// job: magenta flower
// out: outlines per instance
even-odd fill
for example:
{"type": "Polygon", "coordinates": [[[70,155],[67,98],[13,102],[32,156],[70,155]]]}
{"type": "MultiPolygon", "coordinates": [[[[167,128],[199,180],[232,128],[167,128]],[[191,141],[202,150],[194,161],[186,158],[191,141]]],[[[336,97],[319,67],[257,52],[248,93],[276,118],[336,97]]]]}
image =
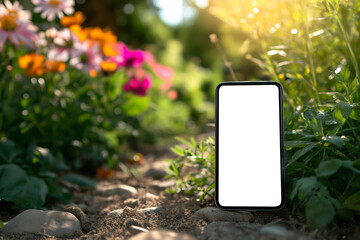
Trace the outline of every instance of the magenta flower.
{"type": "Polygon", "coordinates": [[[124,86],[124,91],[133,93],[140,96],[145,96],[152,83],[150,78],[147,74],[143,79],[140,79],[136,77],[134,77],[127,82],[124,86]]]}
{"type": "Polygon", "coordinates": [[[145,59],[144,54],[146,53],[140,50],[129,50],[124,43],[117,43],[117,44],[114,48],[119,54],[111,58],[110,57],[110,61],[115,62],[118,66],[130,68],[129,67],[137,68],[141,67],[145,59]]]}

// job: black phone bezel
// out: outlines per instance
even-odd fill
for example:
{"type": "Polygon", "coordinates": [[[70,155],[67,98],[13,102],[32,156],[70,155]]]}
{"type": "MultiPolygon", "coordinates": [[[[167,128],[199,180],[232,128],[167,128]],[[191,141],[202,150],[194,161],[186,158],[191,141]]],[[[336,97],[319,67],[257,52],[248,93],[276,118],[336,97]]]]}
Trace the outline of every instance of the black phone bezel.
{"type": "Polygon", "coordinates": [[[283,114],[283,89],[281,84],[277,82],[265,81],[256,81],[252,82],[222,82],[217,85],[216,89],[215,112],[215,205],[219,208],[226,210],[236,210],[259,211],[274,211],[279,210],[283,208],[285,204],[285,179],[284,156],[284,137],[283,114]],[[218,183],[219,179],[218,175],[219,159],[218,144],[219,146],[219,91],[222,86],[231,86],[233,85],[274,85],[278,87],[279,91],[279,102],[280,136],[280,153],[281,183],[281,203],[277,206],[273,207],[265,206],[223,206],[218,202],[219,185],[218,183]]]}

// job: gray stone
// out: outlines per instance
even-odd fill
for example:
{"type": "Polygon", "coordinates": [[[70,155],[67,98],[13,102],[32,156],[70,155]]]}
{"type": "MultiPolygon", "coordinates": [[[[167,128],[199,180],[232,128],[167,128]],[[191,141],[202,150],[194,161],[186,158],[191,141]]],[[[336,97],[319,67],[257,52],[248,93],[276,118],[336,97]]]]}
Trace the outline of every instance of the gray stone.
{"type": "Polygon", "coordinates": [[[160,190],[167,189],[167,188],[171,188],[173,185],[174,187],[175,181],[170,179],[170,180],[161,181],[157,180],[156,180],[152,182],[152,187],[156,188],[160,190]]]}
{"type": "Polygon", "coordinates": [[[148,199],[159,199],[159,197],[151,193],[146,193],[145,197],[148,199]]]}
{"type": "Polygon", "coordinates": [[[43,234],[56,237],[70,237],[76,235],[82,234],[80,223],[78,219],[72,214],[67,212],[55,211],[47,211],[31,209],[23,212],[18,215],[12,219],[2,228],[0,230],[1,233],[9,233],[22,234],[26,233],[43,234]]]}
{"type": "Polygon", "coordinates": [[[135,234],[143,232],[148,232],[148,230],[134,225],[131,225],[129,228],[129,232],[133,234],[135,234]]]}
{"type": "Polygon", "coordinates": [[[125,209],[116,209],[118,210],[114,210],[109,213],[106,218],[110,218],[119,217],[123,214],[124,210],[125,209]]]}
{"type": "Polygon", "coordinates": [[[145,178],[146,177],[148,177],[159,180],[164,178],[164,177],[168,175],[168,174],[164,169],[152,168],[148,170],[144,173],[145,178]]]}
{"type": "Polygon", "coordinates": [[[134,208],[138,206],[139,205],[139,201],[138,200],[133,198],[128,198],[130,199],[126,199],[124,202],[125,205],[129,207],[134,208]]]}
{"type": "Polygon", "coordinates": [[[137,210],[137,212],[141,213],[150,214],[155,214],[161,211],[164,208],[161,206],[157,206],[159,207],[151,207],[137,210]]]}
{"type": "Polygon", "coordinates": [[[259,233],[260,233],[263,235],[275,237],[277,237],[277,239],[291,239],[294,237],[294,233],[281,226],[277,225],[265,225],[259,229],[259,233]]]}
{"type": "Polygon", "coordinates": [[[212,240],[224,239],[229,240],[247,239],[248,240],[256,240],[258,239],[258,235],[255,228],[253,224],[245,223],[225,222],[221,221],[223,222],[213,222],[206,226],[204,230],[204,234],[203,234],[201,239],[212,240]]]}
{"type": "Polygon", "coordinates": [[[254,216],[250,212],[246,212],[242,211],[241,212],[227,211],[222,210],[215,207],[208,207],[201,209],[194,213],[193,217],[201,218],[211,222],[218,221],[240,222],[250,222],[254,221],[254,216]]]}
{"type": "Polygon", "coordinates": [[[97,194],[102,195],[122,195],[126,197],[129,197],[134,196],[138,194],[138,191],[133,187],[128,185],[120,184],[119,185],[99,186],[98,185],[97,194]]]}
{"type": "Polygon", "coordinates": [[[130,240],[196,240],[193,236],[186,234],[177,233],[173,231],[158,230],[154,230],[152,231],[140,233],[130,238],[130,240]]]}

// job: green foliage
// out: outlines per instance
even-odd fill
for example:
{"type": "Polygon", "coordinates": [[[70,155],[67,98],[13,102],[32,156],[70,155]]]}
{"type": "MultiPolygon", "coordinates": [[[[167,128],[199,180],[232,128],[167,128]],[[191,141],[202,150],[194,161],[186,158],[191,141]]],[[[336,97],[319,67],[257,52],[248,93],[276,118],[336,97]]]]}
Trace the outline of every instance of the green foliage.
{"type": "Polygon", "coordinates": [[[176,138],[184,147],[177,145],[171,150],[179,156],[179,158],[174,160],[169,160],[171,164],[168,170],[169,173],[168,178],[174,178],[176,183],[175,187],[172,189],[167,189],[168,192],[173,193],[184,192],[192,196],[196,196],[199,201],[203,200],[207,195],[213,199],[215,182],[214,183],[215,169],[215,162],[214,141],[211,137],[201,140],[198,144],[193,138],[189,141],[180,138],[176,138]]]}
{"type": "MultiPolygon", "coordinates": [[[[360,22],[359,13],[360,1],[341,2],[337,1],[278,1],[275,5],[272,1],[258,0],[255,6],[252,0],[247,4],[232,0],[227,0],[220,3],[214,2],[208,10],[229,25],[235,26],[248,34],[247,40],[252,41],[254,46],[260,46],[256,52],[246,54],[246,58],[258,66],[261,74],[269,75],[271,80],[278,81],[283,85],[285,98],[285,135],[287,195],[289,205],[296,211],[304,211],[308,225],[313,229],[331,227],[340,220],[355,221],[359,217],[360,192],[360,110],[359,61],[357,55],[360,51],[358,26],[360,22]],[[236,13],[232,9],[240,9],[236,13]]],[[[181,154],[184,150],[176,147],[175,151],[181,154]]],[[[180,161],[177,166],[182,166],[180,161]]]]}
{"type": "Polygon", "coordinates": [[[33,208],[37,208],[43,204],[44,204],[46,195],[48,190],[47,186],[43,180],[39,178],[32,176],[27,175],[26,172],[16,165],[14,164],[6,164],[0,166],[0,194],[1,198],[7,201],[12,201],[17,205],[25,209],[33,208]]]}

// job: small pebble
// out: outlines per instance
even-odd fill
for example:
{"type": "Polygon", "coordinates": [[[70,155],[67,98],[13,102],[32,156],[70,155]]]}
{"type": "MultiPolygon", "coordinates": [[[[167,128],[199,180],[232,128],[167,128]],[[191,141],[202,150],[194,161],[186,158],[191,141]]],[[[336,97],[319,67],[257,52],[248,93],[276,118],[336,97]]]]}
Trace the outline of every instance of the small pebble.
{"type": "Polygon", "coordinates": [[[123,213],[124,211],[124,209],[116,209],[118,210],[114,210],[109,213],[106,218],[120,217],[123,213]]]}

